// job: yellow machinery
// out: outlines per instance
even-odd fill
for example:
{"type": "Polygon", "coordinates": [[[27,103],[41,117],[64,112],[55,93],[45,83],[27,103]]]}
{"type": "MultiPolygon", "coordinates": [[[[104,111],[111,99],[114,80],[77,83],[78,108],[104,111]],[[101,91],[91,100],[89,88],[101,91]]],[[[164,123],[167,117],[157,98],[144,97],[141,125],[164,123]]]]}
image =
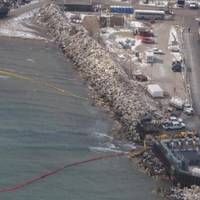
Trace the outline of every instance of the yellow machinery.
{"type": "Polygon", "coordinates": [[[181,131],[183,132],[178,132],[175,134],[175,138],[184,138],[188,136],[188,132],[185,132],[181,131]]]}
{"type": "Polygon", "coordinates": [[[176,138],[181,138],[190,137],[188,136],[192,137],[195,136],[195,132],[183,131],[179,132],[174,133],[176,134],[170,133],[161,133],[155,137],[157,140],[162,140],[176,138]]]}
{"type": "Polygon", "coordinates": [[[170,139],[170,134],[162,133],[156,136],[157,141],[158,140],[170,139]]]}

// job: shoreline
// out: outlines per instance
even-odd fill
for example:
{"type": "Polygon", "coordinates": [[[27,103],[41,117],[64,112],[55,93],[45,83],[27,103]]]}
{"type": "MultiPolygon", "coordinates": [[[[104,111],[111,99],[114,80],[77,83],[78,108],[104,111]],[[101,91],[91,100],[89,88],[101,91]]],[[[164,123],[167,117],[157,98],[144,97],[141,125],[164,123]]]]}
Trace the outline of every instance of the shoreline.
{"type": "MultiPolygon", "coordinates": [[[[98,44],[94,39],[90,37],[84,28],[69,23],[56,5],[50,3],[50,5],[40,10],[38,16],[36,14],[33,21],[40,26],[47,29],[50,34],[63,52],[64,56],[72,61],[74,68],[79,72],[80,76],[87,85],[89,91],[89,95],[94,102],[95,105],[100,107],[105,111],[109,113],[114,122],[114,125],[111,131],[114,137],[123,141],[130,141],[140,145],[142,141],[137,130],[137,124],[141,116],[151,110],[144,97],[146,95],[144,86],[133,80],[129,80],[127,75],[122,67],[117,64],[106,51],[103,47],[98,44]],[[135,93],[132,96],[131,92],[135,93]]],[[[142,161],[144,153],[138,157],[140,164],[136,162],[136,166],[139,168],[143,165],[143,169],[145,174],[150,177],[156,177],[160,175],[151,170],[155,170],[160,164],[152,153],[152,161],[155,161],[155,167],[151,165],[152,169],[148,168],[145,164],[149,164],[142,161]]],[[[151,153],[145,151],[148,157],[151,153]]],[[[159,197],[162,194],[158,192],[159,197]]],[[[160,171],[164,171],[162,167],[160,171]]]]}
{"type": "Polygon", "coordinates": [[[93,98],[96,102],[101,101],[101,107],[102,103],[113,112],[115,117],[122,125],[124,132],[126,129],[125,138],[130,141],[138,141],[137,124],[141,116],[150,110],[150,107],[144,99],[145,94],[145,90],[143,86],[134,80],[129,80],[127,75],[119,64],[115,62],[102,46],[97,43],[94,39],[89,36],[86,30],[82,27],[70,24],[56,5],[51,4],[40,9],[39,14],[35,15],[34,22],[38,25],[46,28],[62,50],[64,54],[67,58],[71,59],[76,70],[80,72],[82,78],[87,84],[90,90],[92,87],[93,98]]]}
{"type": "MultiPolygon", "coordinates": [[[[71,62],[73,67],[80,76],[80,77],[88,89],[88,95],[91,100],[91,104],[101,108],[110,115],[114,122],[113,128],[110,131],[116,139],[124,140],[134,142],[142,142],[138,140],[137,123],[141,116],[151,110],[150,107],[154,105],[148,105],[147,101],[144,100],[145,92],[144,86],[133,80],[130,80],[124,70],[106,50],[94,39],[88,35],[87,31],[82,27],[69,23],[56,6],[51,4],[39,11],[39,15],[34,17],[36,24],[34,25],[36,29],[47,30],[46,35],[52,39],[47,41],[47,43],[54,43],[61,51],[64,54],[65,58],[71,62]],[[59,18],[60,16],[62,20],[56,22],[59,18]],[[131,92],[135,93],[132,96],[131,92]]],[[[156,157],[147,150],[143,155],[139,157],[139,162],[135,164],[144,169],[148,169],[148,171],[145,170],[144,173],[156,178],[159,177],[162,181],[162,173],[154,174],[155,170],[151,175],[151,167],[155,168],[153,165],[148,168],[143,161],[150,156],[153,161],[156,157]]],[[[1,40],[6,36],[0,36],[1,40]]],[[[21,39],[17,37],[12,39],[21,39]]],[[[30,39],[33,41],[38,39],[30,39]]],[[[162,167],[160,167],[160,168],[162,172],[162,167]]]]}
{"type": "MultiPolygon", "coordinates": [[[[133,138],[133,135],[131,135],[132,137],[128,137],[130,133],[129,127],[123,122],[125,121],[121,121],[121,116],[118,116],[115,111],[115,110],[112,109],[113,107],[109,100],[107,99],[105,100],[104,96],[99,96],[96,90],[89,84],[91,83],[88,84],[87,80],[82,72],[83,71],[77,70],[77,67],[79,70],[79,65],[78,67],[67,55],[67,59],[71,61],[69,62],[72,62],[73,67],[79,74],[81,78],[87,86],[88,88],[88,94],[91,98],[91,103],[101,108],[110,115],[114,122],[113,127],[110,132],[112,133],[115,138],[124,141],[130,140],[131,141],[137,142],[137,137],[136,138],[133,138]]],[[[47,32],[47,35],[51,38],[48,43],[54,43],[52,44],[57,45],[59,44],[58,40],[54,40],[54,37],[52,37],[52,34],[48,34],[47,32]]],[[[6,38],[9,40],[13,39],[16,40],[24,40],[24,39],[25,38],[12,37],[6,38]]],[[[63,48],[60,44],[58,48],[58,49],[62,50],[65,56],[67,52],[63,51],[63,48]]],[[[146,174],[149,176],[151,176],[156,177],[156,176],[148,174],[147,170],[142,172],[146,174]]],[[[31,41],[39,42],[40,44],[41,40],[35,40],[31,39],[31,41]]],[[[140,167],[138,163],[136,163],[137,168],[139,168],[140,167]]],[[[137,134],[136,132],[133,133],[137,136],[137,134]]],[[[132,163],[133,161],[133,159],[135,158],[131,158],[132,163]]],[[[139,156],[139,159],[143,157],[141,156],[139,156]]],[[[143,164],[143,169],[145,169],[145,167],[143,164]]],[[[159,192],[158,191],[158,196],[160,196],[159,192]]],[[[0,37],[0,38],[4,38],[4,36],[0,37]]],[[[29,40],[30,39],[25,39],[25,40],[29,40]]],[[[124,86],[125,87],[127,85],[124,85],[124,86]]],[[[127,82],[124,83],[126,84],[127,82]]]]}

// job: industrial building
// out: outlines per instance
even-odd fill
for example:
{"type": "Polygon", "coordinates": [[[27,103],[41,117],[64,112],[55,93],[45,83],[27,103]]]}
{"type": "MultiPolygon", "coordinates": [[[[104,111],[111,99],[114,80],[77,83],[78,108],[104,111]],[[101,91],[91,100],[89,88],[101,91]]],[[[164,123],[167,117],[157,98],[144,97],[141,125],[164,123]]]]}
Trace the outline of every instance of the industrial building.
{"type": "Polygon", "coordinates": [[[71,11],[86,12],[92,12],[93,10],[93,1],[91,0],[81,0],[83,1],[77,0],[56,0],[57,4],[58,4],[63,7],[64,7],[65,12],[66,11],[71,11]]]}
{"type": "Polygon", "coordinates": [[[132,6],[116,6],[112,5],[114,6],[110,6],[110,11],[111,13],[126,14],[133,14],[134,12],[134,10],[132,6]]]}

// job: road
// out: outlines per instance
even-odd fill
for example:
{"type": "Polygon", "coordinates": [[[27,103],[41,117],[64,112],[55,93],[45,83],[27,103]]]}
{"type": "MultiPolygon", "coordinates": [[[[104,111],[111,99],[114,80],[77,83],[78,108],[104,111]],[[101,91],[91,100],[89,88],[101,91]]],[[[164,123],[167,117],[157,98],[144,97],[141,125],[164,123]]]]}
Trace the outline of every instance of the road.
{"type": "Polygon", "coordinates": [[[188,17],[184,17],[184,23],[185,27],[191,27],[191,32],[185,31],[184,35],[183,33],[184,38],[185,50],[186,61],[186,65],[190,68],[191,68],[191,72],[189,72],[189,81],[190,81],[192,97],[193,101],[193,105],[198,116],[199,114],[200,116],[200,101],[199,103],[200,95],[200,88],[199,90],[200,82],[200,78],[199,80],[200,74],[200,58],[199,54],[200,50],[200,42],[198,39],[198,35],[197,22],[195,21],[193,16],[186,16],[188,17]]]}
{"type": "Polygon", "coordinates": [[[186,77],[189,88],[191,94],[191,98],[192,102],[195,112],[195,116],[187,119],[187,125],[188,123],[190,129],[192,129],[199,130],[200,128],[199,119],[200,121],[200,101],[199,103],[200,95],[200,78],[199,80],[200,74],[200,42],[198,35],[198,25],[196,20],[195,22],[195,18],[199,16],[200,12],[199,10],[179,9],[175,10],[176,18],[175,18],[177,23],[183,27],[183,46],[182,44],[184,54],[187,73],[186,77]],[[188,28],[192,29],[190,30],[192,31],[188,32],[188,28]]]}
{"type": "Polygon", "coordinates": [[[198,36],[198,25],[195,19],[198,15],[199,11],[190,12],[188,11],[183,11],[178,14],[182,14],[182,18],[183,28],[184,26],[185,30],[183,33],[183,37],[184,43],[183,48],[184,46],[184,51],[186,62],[186,67],[191,70],[188,70],[188,79],[190,84],[191,94],[192,99],[194,108],[197,115],[200,115],[200,105],[199,101],[200,97],[200,88],[199,90],[200,82],[200,78],[199,80],[200,74],[200,58],[199,54],[200,50],[200,42],[198,36]],[[191,32],[187,32],[189,27],[191,28],[191,32]]]}

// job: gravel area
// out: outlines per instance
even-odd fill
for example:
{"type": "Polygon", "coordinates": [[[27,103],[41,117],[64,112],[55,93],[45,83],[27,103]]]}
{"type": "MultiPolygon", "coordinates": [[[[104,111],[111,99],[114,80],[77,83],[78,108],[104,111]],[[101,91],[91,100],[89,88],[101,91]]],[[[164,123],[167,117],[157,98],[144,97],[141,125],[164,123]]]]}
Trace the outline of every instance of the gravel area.
{"type": "Polygon", "coordinates": [[[182,189],[180,188],[175,188],[171,189],[170,195],[168,195],[167,199],[170,200],[199,200],[200,198],[200,187],[198,186],[191,186],[191,188],[188,188],[186,187],[182,189]]]}

